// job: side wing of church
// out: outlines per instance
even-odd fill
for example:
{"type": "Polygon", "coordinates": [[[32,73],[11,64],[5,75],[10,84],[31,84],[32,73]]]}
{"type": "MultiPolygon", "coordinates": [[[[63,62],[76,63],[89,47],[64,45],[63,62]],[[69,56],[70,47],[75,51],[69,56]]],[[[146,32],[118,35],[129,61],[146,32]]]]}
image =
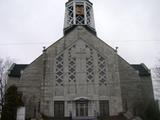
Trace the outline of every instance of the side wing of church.
{"type": "Polygon", "coordinates": [[[8,81],[8,86],[15,84],[18,88],[18,91],[22,93],[23,97],[22,98],[25,104],[26,110],[26,117],[31,118],[38,117],[39,113],[52,118],[63,117],[71,117],[75,119],[93,119],[99,116],[105,118],[111,116],[117,116],[122,113],[129,112],[133,114],[140,114],[150,102],[154,100],[152,84],[150,71],[148,69],[144,64],[132,65],[127,62],[117,54],[117,51],[110,47],[96,36],[93,16],[92,3],[87,0],[69,0],[66,4],[66,10],[64,30],[64,36],[49,47],[44,49],[42,54],[30,64],[26,66],[14,64],[10,70],[8,81]]]}

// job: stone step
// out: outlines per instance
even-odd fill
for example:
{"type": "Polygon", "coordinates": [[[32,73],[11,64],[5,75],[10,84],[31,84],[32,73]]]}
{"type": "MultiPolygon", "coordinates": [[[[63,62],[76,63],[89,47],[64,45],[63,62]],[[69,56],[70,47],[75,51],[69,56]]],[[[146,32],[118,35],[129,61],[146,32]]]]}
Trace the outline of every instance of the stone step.
{"type": "Polygon", "coordinates": [[[86,117],[72,117],[72,120],[97,120],[97,118],[95,117],[88,116],[86,117]]]}

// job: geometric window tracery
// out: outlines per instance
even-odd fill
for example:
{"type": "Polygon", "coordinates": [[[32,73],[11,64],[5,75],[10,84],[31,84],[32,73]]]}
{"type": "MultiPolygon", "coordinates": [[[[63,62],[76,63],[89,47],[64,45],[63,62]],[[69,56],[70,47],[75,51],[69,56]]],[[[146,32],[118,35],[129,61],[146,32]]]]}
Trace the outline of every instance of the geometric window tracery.
{"type": "Polygon", "coordinates": [[[63,79],[64,81],[64,58],[63,60],[64,55],[62,54],[57,57],[56,58],[56,86],[63,86],[64,83],[63,79]]]}
{"type": "Polygon", "coordinates": [[[86,6],[86,20],[88,25],[92,24],[91,23],[91,8],[88,4],[88,6],[86,6]]]}
{"type": "Polygon", "coordinates": [[[68,15],[67,19],[68,17],[67,22],[69,25],[72,25],[74,21],[74,15],[73,8],[73,4],[69,5],[71,6],[68,6],[67,10],[68,8],[67,13],[68,11],[67,17],[68,15]]]}
{"type": "Polygon", "coordinates": [[[77,15],[76,18],[76,24],[79,25],[83,25],[84,23],[84,16],[77,15]]]}
{"type": "Polygon", "coordinates": [[[90,50],[90,56],[86,58],[86,72],[87,82],[94,82],[94,68],[93,55],[93,49],[89,48],[87,44],[86,47],[86,48],[90,50]]]}
{"type": "Polygon", "coordinates": [[[83,3],[77,3],[76,6],[76,24],[81,25],[85,23],[84,20],[85,22],[84,15],[84,7],[83,3]]]}
{"type": "Polygon", "coordinates": [[[68,82],[73,82],[71,83],[76,82],[76,58],[74,57],[72,57],[71,52],[73,48],[74,50],[75,46],[74,44],[68,51],[68,64],[69,62],[68,67],[68,82]]]}
{"type": "Polygon", "coordinates": [[[99,83],[100,87],[102,85],[106,85],[106,63],[104,58],[99,54],[98,55],[98,69],[99,83]]]}

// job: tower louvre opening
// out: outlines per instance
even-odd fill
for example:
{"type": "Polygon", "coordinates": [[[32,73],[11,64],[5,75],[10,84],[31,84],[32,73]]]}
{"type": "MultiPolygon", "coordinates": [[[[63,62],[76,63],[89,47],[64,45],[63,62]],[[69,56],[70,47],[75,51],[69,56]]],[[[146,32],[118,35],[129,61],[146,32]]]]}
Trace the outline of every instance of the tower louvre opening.
{"type": "Polygon", "coordinates": [[[96,33],[94,19],[92,4],[89,0],[69,0],[66,4],[65,8],[65,12],[64,29],[64,33],[65,33],[71,28],[76,25],[81,25],[86,26],[90,30],[95,33],[96,33]]]}

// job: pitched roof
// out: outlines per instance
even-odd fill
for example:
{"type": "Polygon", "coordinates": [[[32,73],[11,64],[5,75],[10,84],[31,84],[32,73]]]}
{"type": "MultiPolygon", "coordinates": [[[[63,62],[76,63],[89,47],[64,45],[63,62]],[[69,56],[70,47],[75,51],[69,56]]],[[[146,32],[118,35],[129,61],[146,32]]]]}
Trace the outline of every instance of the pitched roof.
{"type": "Polygon", "coordinates": [[[134,69],[138,71],[140,76],[150,76],[151,75],[150,71],[146,66],[146,65],[142,63],[143,64],[133,64],[131,65],[134,69]]]}
{"type": "Polygon", "coordinates": [[[9,72],[8,76],[11,77],[20,77],[21,75],[21,71],[25,69],[28,65],[29,64],[13,64],[9,70],[9,72]]]}

